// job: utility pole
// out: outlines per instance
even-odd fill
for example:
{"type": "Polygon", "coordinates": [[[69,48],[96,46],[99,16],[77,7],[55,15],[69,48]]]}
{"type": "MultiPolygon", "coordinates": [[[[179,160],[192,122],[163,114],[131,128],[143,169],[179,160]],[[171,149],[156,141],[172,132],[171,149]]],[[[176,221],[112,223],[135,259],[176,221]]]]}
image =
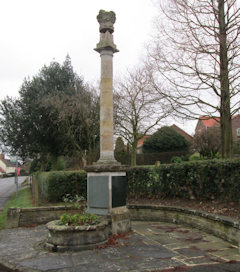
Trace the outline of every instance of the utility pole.
{"type": "Polygon", "coordinates": [[[15,173],[15,177],[16,191],[16,197],[18,197],[18,159],[16,155],[16,162],[15,173]]]}

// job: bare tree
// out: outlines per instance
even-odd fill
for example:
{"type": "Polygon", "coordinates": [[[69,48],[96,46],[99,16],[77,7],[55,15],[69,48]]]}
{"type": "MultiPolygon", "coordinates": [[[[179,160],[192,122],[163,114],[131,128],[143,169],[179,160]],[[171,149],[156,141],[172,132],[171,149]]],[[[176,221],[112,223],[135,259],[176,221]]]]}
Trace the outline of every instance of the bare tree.
{"type": "Polygon", "coordinates": [[[163,98],[160,97],[158,92],[150,85],[147,71],[143,67],[130,72],[128,72],[125,77],[116,83],[114,103],[115,126],[116,134],[120,135],[128,142],[131,147],[131,165],[136,166],[136,153],[138,140],[148,133],[165,118],[170,114],[168,103],[164,103],[163,98]]]}
{"type": "Polygon", "coordinates": [[[211,159],[215,157],[218,152],[220,151],[221,145],[220,128],[218,127],[211,127],[207,129],[205,129],[195,134],[193,140],[193,148],[194,150],[199,152],[202,157],[206,157],[211,159]]]}
{"type": "Polygon", "coordinates": [[[171,0],[167,1],[159,0],[161,12],[157,21],[157,33],[149,49],[149,60],[148,64],[152,74],[151,74],[153,86],[158,90],[160,94],[169,100],[174,108],[177,115],[186,118],[197,118],[203,114],[212,117],[219,115],[221,126],[222,158],[232,158],[232,128],[231,117],[239,111],[240,83],[240,10],[237,4],[237,0],[207,0],[203,1],[195,0],[171,0]]]}
{"type": "Polygon", "coordinates": [[[95,159],[94,156],[96,152],[96,146],[99,139],[99,97],[96,93],[96,88],[85,85],[83,89],[70,95],[50,95],[43,98],[42,101],[43,106],[49,109],[49,119],[58,129],[64,136],[64,142],[63,143],[66,154],[70,154],[83,159],[87,151],[88,159],[90,163],[95,159]]]}

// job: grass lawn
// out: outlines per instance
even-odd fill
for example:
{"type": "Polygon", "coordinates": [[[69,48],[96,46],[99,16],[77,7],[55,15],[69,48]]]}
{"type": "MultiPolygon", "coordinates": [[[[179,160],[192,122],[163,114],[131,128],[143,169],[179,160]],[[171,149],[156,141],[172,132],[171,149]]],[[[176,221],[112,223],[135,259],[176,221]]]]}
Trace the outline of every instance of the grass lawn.
{"type": "Polygon", "coordinates": [[[13,194],[6,204],[2,213],[0,213],[0,229],[6,228],[5,227],[6,221],[8,208],[13,207],[20,208],[27,207],[31,207],[33,206],[31,197],[30,188],[28,188],[30,187],[19,190],[17,199],[16,197],[16,193],[13,194]]]}

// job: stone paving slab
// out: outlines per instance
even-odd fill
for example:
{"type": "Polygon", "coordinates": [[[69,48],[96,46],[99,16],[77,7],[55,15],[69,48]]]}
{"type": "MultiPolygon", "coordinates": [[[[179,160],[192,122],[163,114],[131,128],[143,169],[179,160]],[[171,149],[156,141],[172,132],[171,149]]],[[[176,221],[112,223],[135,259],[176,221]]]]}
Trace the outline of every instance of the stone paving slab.
{"type": "Polygon", "coordinates": [[[118,271],[123,272],[127,271],[138,272],[172,272],[176,271],[207,272],[221,272],[226,271],[240,272],[240,256],[237,247],[220,239],[204,233],[196,229],[187,228],[184,226],[167,223],[157,222],[132,222],[133,232],[127,235],[126,239],[119,239],[117,245],[97,249],[78,252],[55,253],[51,253],[44,250],[43,245],[47,237],[48,232],[44,225],[31,228],[26,228],[8,229],[0,231],[0,272],[11,271],[32,272],[49,271],[53,272],[57,271],[62,272],[84,272],[101,271],[112,272],[118,271]]]}

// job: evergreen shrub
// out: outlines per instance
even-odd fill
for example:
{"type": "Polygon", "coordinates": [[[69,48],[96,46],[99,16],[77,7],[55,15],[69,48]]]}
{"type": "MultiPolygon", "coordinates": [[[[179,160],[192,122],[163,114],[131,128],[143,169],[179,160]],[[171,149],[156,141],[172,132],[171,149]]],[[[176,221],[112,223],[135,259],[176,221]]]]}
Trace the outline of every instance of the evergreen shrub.
{"type": "Polygon", "coordinates": [[[178,151],[187,151],[190,145],[190,144],[182,135],[177,132],[172,128],[167,126],[164,126],[156,131],[153,135],[146,139],[143,144],[143,153],[157,153],[161,152],[178,151]]]}
{"type": "Polygon", "coordinates": [[[87,175],[85,171],[52,171],[50,172],[39,172],[36,176],[38,182],[39,188],[44,198],[50,202],[54,202],[61,201],[64,195],[69,194],[73,196],[77,195],[86,199],[87,193],[87,175]]]}
{"type": "MultiPolygon", "coordinates": [[[[130,168],[127,172],[127,181],[128,179],[127,194],[128,198],[176,198],[193,199],[231,201],[240,201],[240,159],[233,160],[209,160],[188,162],[168,164],[162,164],[157,167],[142,167],[130,168]]],[[[54,171],[50,172],[39,172],[36,177],[38,181],[40,191],[47,200],[51,202],[62,201],[63,196],[67,194],[73,196],[77,195],[86,199],[87,193],[87,175],[85,171],[54,171]]]]}
{"type": "Polygon", "coordinates": [[[133,168],[129,170],[127,174],[128,178],[128,197],[132,197],[139,198],[143,197],[152,198],[174,198],[176,197],[190,199],[194,198],[198,199],[230,201],[240,201],[240,160],[207,160],[201,161],[180,163],[165,165],[160,165],[159,167],[149,168],[133,168]]]}

